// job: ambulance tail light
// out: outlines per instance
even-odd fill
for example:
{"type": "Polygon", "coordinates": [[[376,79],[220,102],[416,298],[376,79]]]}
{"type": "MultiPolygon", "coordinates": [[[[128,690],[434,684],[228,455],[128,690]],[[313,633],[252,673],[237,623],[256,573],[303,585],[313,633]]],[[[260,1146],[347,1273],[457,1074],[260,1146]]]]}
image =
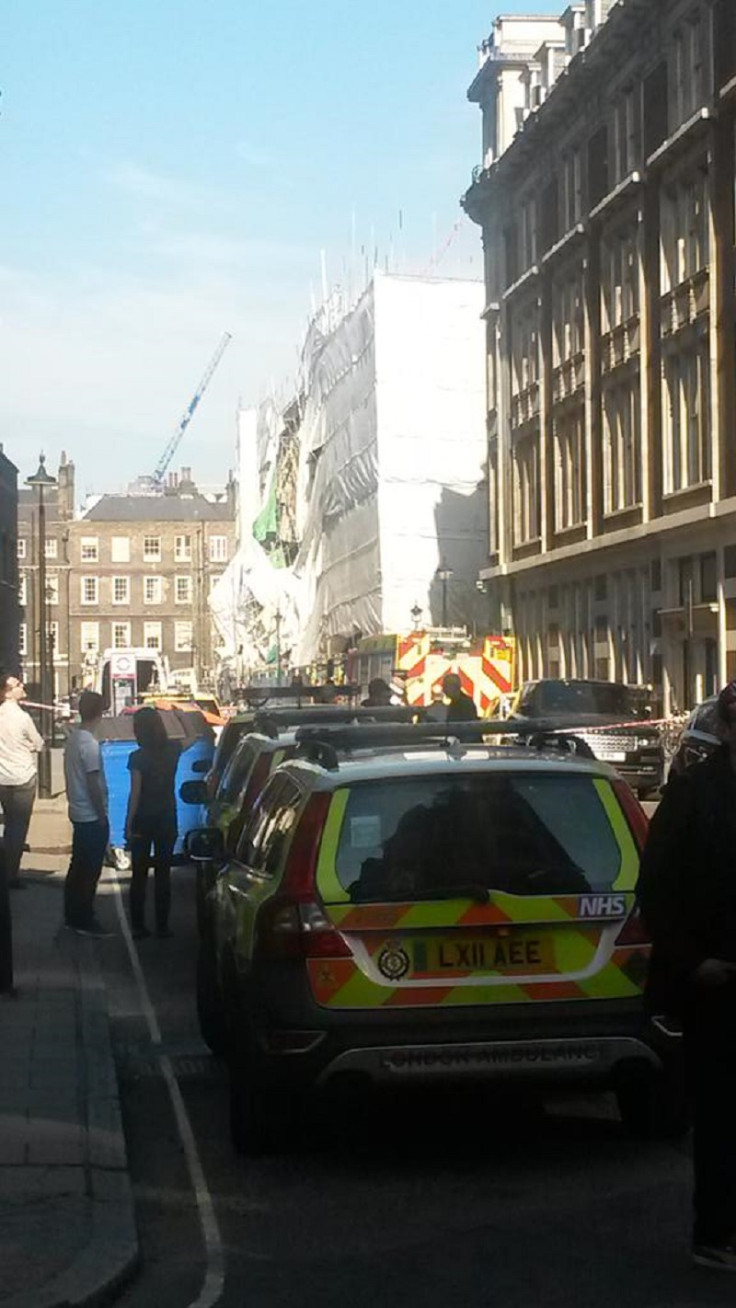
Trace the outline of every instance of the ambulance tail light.
{"type": "Polygon", "coordinates": [[[261,957],[320,958],[351,957],[348,944],[326,915],[317,895],[316,875],[320,841],[331,800],[330,793],[319,793],[310,798],[294,835],[280,892],[263,907],[258,918],[258,952],[261,957]]]}
{"type": "Polygon", "coordinates": [[[649,946],[652,941],[638,905],[635,904],[615,942],[615,947],[638,946],[649,946]]]}
{"type": "Polygon", "coordinates": [[[622,778],[613,782],[613,789],[636,841],[639,852],[643,849],[647,838],[649,827],[649,819],[629,786],[622,778]]]}

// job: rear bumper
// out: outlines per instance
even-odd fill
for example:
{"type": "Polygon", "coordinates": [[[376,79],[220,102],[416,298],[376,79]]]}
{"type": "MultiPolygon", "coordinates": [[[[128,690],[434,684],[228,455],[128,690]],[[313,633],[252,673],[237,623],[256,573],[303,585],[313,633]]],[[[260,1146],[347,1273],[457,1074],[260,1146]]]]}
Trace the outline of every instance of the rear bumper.
{"type": "Polygon", "coordinates": [[[318,1079],[322,1083],[338,1075],[355,1072],[368,1075],[376,1083],[389,1083],[489,1079],[496,1081],[552,1082],[563,1081],[609,1083],[622,1063],[646,1064],[654,1073],[662,1068],[662,1060],[651,1046],[634,1037],[590,1038],[526,1041],[496,1041],[464,1044],[406,1045],[353,1049],[338,1055],[323,1071],[318,1079]]]}

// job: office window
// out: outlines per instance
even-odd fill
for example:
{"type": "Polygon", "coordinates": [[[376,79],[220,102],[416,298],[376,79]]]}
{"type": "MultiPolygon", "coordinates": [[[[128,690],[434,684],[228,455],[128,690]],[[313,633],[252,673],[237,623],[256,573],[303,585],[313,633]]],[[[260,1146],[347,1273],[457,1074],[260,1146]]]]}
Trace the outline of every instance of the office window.
{"type": "Polygon", "coordinates": [[[116,622],[112,624],[112,640],[113,648],[117,649],[128,648],[131,644],[131,626],[129,622],[116,622]]]}
{"type": "Polygon", "coordinates": [[[83,576],[80,583],[81,589],[81,603],[84,605],[96,605],[99,601],[99,579],[95,576],[83,576]]]}
{"type": "Polygon", "coordinates": [[[130,538],[126,536],[113,536],[111,540],[111,561],[114,563],[128,563],[130,560],[130,538]]]}
{"type": "Polygon", "coordinates": [[[707,342],[699,351],[690,351],[674,356],[665,362],[663,409],[663,423],[665,470],[665,492],[672,493],[687,489],[710,479],[712,473],[710,431],[710,372],[707,342]]]}
{"type": "Polygon", "coordinates": [[[192,595],[192,578],[189,576],[177,576],[175,580],[175,602],[178,604],[187,604],[191,603],[192,595]]]}
{"type": "Polygon", "coordinates": [[[175,622],[175,652],[186,652],[191,651],[192,645],[192,622],[175,622]]]}
{"type": "Polygon", "coordinates": [[[81,622],[81,649],[83,654],[90,652],[94,653],[98,652],[100,648],[99,623],[95,622],[81,622]]]}
{"type": "Polygon", "coordinates": [[[114,576],[112,579],[112,603],[117,605],[130,604],[130,578],[127,576],[114,576]]]}
{"type": "Polygon", "coordinates": [[[601,288],[603,316],[603,332],[610,332],[636,316],[639,311],[639,282],[638,231],[636,225],[632,224],[610,233],[602,243],[601,264],[601,288]]]}
{"type": "Polygon", "coordinates": [[[189,562],[191,559],[191,537],[188,535],[177,535],[175,539],[175,562],[189,562]]]}
{"type": "Polygon", "coordinates": [[[533,542],[539,538],[541,513],[539,470],[539,437],[535,435],[518,441],[513,452],[513,476],[514,500],[513,542],[516,547],[533,542]]]}
{"type": "Polygon", "coordinates": [[[584,480],[585,464],[584,413],[580,410],[554,419],[555,475],[555,530],[560,531],[576,527],[584,521],[584,480]]]}
{"type": "Polygon", "coordinates": [[[18,594],[19,604],[22,606],[26,606],[28,602],[28,592],[27,575],[24,573],[20,575],[18,585],[18,594]]]}
{"type": "Polygon", "coordinates": [[[27,623],[21,623],[19,629],[19,653],[22,657],[26,656],[28,651],[27,646],[27,623]]]}
{"type": "Polygon", "coordinates": [[[144,536],[143,551],[144,561],[151,562],[155,561],[157,562],[161,560],[161,538],[158,536],[144,536]]]}
{"type": "Polygon", "coordinates": [[[160,651],[162,648],[162,624],[159,622],[144,622],[144,648],[151,650],[160,651]]]}
{"type": "Polygon", "coordinates": [[[604,464],[604,507],[608,514],[634,507],[641,502],[641,489],[640,418],[638,385],[627,385],[612,387],[605,393],[603,406],[604,464]]]}
{"type": "Polygon", "coordinates": [[[58,542],[56,538],[47,538],[45,542],[45,549],[44,551],[46,559],[56,559],[58,556],[58,542]]]}
{"type": "Polygon", "coordinates": [[[159,576],[144,577],[144,603],[149,604],[160,604],[162,601],[163,585],[163,579],[159,576]]]}
{"type": "Polygon", "coordinates": [[[48,575],[46,579],[46,600],[48,605],[58,605],[59,601],[59,579],[58,575],[48,575]]]}
{"type": "Polygon", "coordinates": [[[99,543],[97,537],[81,537],[81,541],[80,545],[81,551],[81,562],[99,562],[99,543]]]}
{"type": "Polygon", "coordinates": [[[226,562],[228,557],[227,544],[227,537],[223,536],[210,536],[209,541],[209,557],[211,562],[226,562]]]}
{"type": "Polygon", "coordinates": [[[667,293],[708,266],[710,259],[708,182],[707,174],[699,170],[694,173],[680,178],[665,188],[662,194],[661,208],[662,294],[667,293]]]}
{"type": "Polygon", "coordinates": [[[26,558],[26,540],[23,538],[19,538],[17,542],[17,556],[18,560],[26,558]]]}

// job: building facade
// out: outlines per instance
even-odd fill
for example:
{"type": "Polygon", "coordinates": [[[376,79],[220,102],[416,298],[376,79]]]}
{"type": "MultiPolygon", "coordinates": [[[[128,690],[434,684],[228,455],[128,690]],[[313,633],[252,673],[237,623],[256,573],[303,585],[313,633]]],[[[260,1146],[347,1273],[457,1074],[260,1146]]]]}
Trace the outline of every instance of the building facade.
{"type": "MultiPolygon", "coordinates": [[[[56,477],[56,485],[44,490],[45,522],[46,606],[48,666],[52,665],[55,696],[70,694],[73,671],[70,663],[69,550],[69,528],[74,516],[75,487],[73,463],[62,454],[56,477]]],[[[38,493],[33,489],[23,486],[18,493],[17,526],[17,548],[20,615],[19,647],[22,676],[29,685],[41,685],[39,643],[42,608],[39,590],[39,554],[38,493]]]]}
{"type": "Polygon", "coordinates": [[[20,615],[18,593],[17,540],[18,502],[17,469],[0,447],[0,672],[18,674],[20,670],[19,637],[20,615]]]}
{"type": "Polygon", "coordinates": [[[736,343],[734,301],[734,164],[736,156],[736,4],[728,0],[589,0],[571,6],[539,36],[540,19],[499,19],[481,50],[481,66],[468,94],[484,114],[484,155],[462,204],[482,229],[485,258],[490,528],[490,564],[483,574],[498,623],[517,635],[523,676],[593,676],[652,684],[664,712],[687,708],[736,673],[736,343]]]}
{"type": "Polygon", "coordinates": [[[217,651],[209,607],[209,594],[235,552],[235,493],[232,484],[215,503],[199,494],[185,468],[181,480],[173,479],[165,495],[104,495],[71,525],[69,536],[71,657],[78,685],[89,678],[97,654],[106,649],[133,646],[159,651],[166,656],[173,674],[202,685],[211,679],[217,651]]]}

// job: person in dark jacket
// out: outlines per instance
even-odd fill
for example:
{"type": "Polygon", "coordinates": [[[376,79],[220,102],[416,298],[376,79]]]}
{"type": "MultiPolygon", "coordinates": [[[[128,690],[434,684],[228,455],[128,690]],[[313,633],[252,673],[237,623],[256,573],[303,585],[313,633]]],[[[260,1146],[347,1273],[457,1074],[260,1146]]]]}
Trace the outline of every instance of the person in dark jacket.
{"type": "Polygon", "coordinates": [[[378,677],[373,679],[369,682],[368,689],[368,697],[361,701],[361,707],[387,707],[391,705],[392,701],[392,691],[390,687],[383,678],[378,677]]]}
{"type": "Polygon", "coordinates": [[[474,721],[478,719],[478,713],[472,698],[463,692],[461,678],[457,673],[447,673],[443,678],[442,687],[448,702],[445,721],[451,722],[474,721]]]}
{"type": "Polygon", "coordinates": [[[684,1054],[694,1120],[694,1208],[693,1259],[697,1264],[736,1271],[736,682],[731,682],[720,694],[717,705],[723,743],[708,759],[671,778],[652,821],[641,865],[637,897],[653,944],[646,999],[651,1013],[676,1016],[682,1021],[684,1054]]]}
{"type": "Polygon", "coordinates": [[[131,852],[130,918],[133,937],[139,939],[151,935],[145,925],[146,881],[153,851],[156,934],[161,939],[171,935],[168,925],[171,898],[170,879],[171,862],[177,834],[175,780],[180,750],[178,743],[168,738],[162,717],[154,707],[143,707],[135,713],[133,726],[139,748],[131,754],[128,764],[131,775],[131,786],[126,822],[126,836],[131,852]]]}

